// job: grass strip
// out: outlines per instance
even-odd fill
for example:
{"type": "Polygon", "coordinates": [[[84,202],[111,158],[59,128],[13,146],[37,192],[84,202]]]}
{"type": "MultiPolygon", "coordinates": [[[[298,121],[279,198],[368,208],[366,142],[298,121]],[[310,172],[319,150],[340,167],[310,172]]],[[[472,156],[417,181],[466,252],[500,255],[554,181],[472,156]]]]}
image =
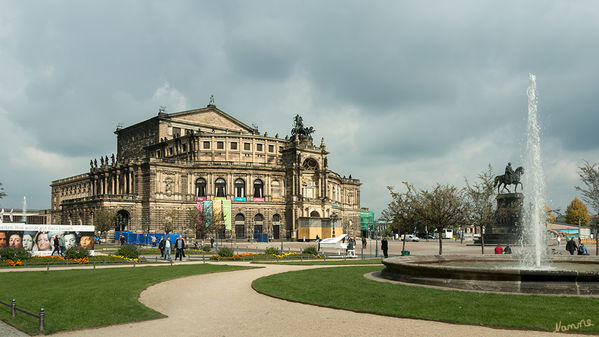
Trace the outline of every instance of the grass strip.
{"type": "Polygon", "coordinates": [[[265,261],[256,260],[251,263],[262,264],[272,264],[295,265],[363,265],[361,264],[370,265],[381,265],[381,259],[363,259],[365,260],[353,259],[355,260],[349,259],[345,260],[341,259],[327,259],[326,261],[322,260],[306,260],[302,261],[296,260],[289,260],[271,261],[273,260],[265,261]]]}
{"type": "Polygon", "coordinates": [[[599,299],[578,297],[498,294],[452,291],[374,281],[363,278],[364,274],[383,269],[379,266],[357,266],[303,270],[272,275],[255,280],[252,285],[258,292],[284,299],[322,306],[383,315],[497,327],[554,331],[557,325],[577,324],[582,320],[590,322],[592,326],[579,325],[575,332],[599,332],[599,324],[596,320],[599,315],[599,299]]]}
{"type": "MultiPolygon", "coordinates": [[[[192,275],[246,269],[247,267],[237,266],[193,264],[172,266],[133,268],[118,268],[87,270],[42,271],[5,273],[0,274],[0,298],[7,303],[14,297],[17,301],[17,306],[21,308],[37,314],[42,306],[46,310],[46,333],[144,320],[163,317],[162,314],[145,306],[138,301],[140,293],[151,285],[168,280],[192,275]]],[[[10,308],[0,305],[0,319],[29,333],[38,333],[39,322],[36,318],[20,313],[13,319],[10,314],[10,308]]]]}

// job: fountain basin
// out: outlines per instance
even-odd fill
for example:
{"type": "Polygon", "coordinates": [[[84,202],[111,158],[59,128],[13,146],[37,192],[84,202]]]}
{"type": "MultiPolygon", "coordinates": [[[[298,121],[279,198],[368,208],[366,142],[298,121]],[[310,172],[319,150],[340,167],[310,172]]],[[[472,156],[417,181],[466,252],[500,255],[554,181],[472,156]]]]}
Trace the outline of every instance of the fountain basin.
{"type": "Polygon", "coordinates": [[[503,255],[491,256],[423,256],[399,257],[384,259],[383,263],[386,268],[381,272],[384,278],[410,283],[476,291],[503,292],[534,294],[579,295],[599,295],[599,258],[587,256],[570,256],[558,257],[545,261],[548,267],[541,269],[525,268],[519,269],[520,261],[515,257],[503,255]]]}

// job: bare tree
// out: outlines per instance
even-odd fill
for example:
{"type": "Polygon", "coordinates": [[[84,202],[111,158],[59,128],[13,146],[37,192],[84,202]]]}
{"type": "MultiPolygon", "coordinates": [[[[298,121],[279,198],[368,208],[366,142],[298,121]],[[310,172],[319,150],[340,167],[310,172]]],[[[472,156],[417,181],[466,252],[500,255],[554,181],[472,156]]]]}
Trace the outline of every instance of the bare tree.
{"type": "Polygon", "coordinates": [[[442,255],[442,232],[444,228],[452,228],[464,223],[467,221],[466,210],[466,206],[464,202],[463,193],[454,186],[437,184],[432,191],[422,190],[415,196],[417,198],[414,203],[416,207],[415,212],[419,220],[431,228],[437,228],[439,235],[439,255],[442,255]]]}
{"type": "Polygon", "coordinates": [[[494,179],[491,166],[489,163],[487,170],[478,175],[478,181],[472,186],[465,177],[465,181],[466,185],[465,190],[468,223],[479,227],[481,235],[481,253],[484,254],[484,239],[483,230],[485,226],[493,224],[496,218],[496,207],[494,201],[496,197],[494,186],[494,179]]]}
{"type": "Polygon", "coordinates": [[[170,210],[163,215],[162,222],[163,222],[161,227],[165,233],[167,235],[172,232],[175,228],[175,223],[176,225],[179,216],[179,212],[176,210],[170,210]]]}
{"type": "Polygon", "coordinates": [[[415,212],[416,207],[415,203],[418,199],[414,196],[414,188],[406,182],[402,183],[408,188],[406,192],[401,193],[394,191],[393,187],[389,186],[387,188],[391,194],[392,200],[387,207],[382,213],[382,218],[391,222],[390,227],[399,233],[400,239],[404,234],[404,238],[402,246],[402,251],[405,251],[406,239],[405,235],[417,225],[418,221],[415,212]]]}
{"type": "Polygon", "coordinates": [[[94,223],[95,229],[100,232],[102,236],[106,239],[105,234],[109,231],[115,228],[116,213],[111,212],[103,209],[99,209],[95,211],[93,219],[94,223]]]}
{"type": "MultiPolygon", "coordinates": [[[[576,186],[575,188],[582,193],[582,198],[593,210],[595,215],[599,215],[599,165],[590,163],[584,160],[584,165],[578,168],[578,173],[585,187],[576,186]]],[[[599,255],[599,239],[596,239],[596,255],[599,255]]],[[[595,222],[596,229],[595,234],[596,238],[599,232],[597,229],[598,224],[595,222]]]]}

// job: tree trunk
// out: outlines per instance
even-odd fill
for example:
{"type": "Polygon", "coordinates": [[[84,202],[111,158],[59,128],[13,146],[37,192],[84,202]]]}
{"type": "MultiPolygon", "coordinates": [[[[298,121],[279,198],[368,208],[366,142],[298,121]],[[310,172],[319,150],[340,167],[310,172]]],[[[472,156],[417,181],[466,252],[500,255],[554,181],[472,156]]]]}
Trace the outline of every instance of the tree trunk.
{"type": "Polygon", "coordinates": [[[439,254],[441,257],[442,253],[442,228],[440,228],[439,231],[439,254]]]}
{"type": "Polygon", "coordinates": [[[484,240],[483,229],[483,225],[480,226],[481,240],[481,254],[484,255],[484,240]]]}

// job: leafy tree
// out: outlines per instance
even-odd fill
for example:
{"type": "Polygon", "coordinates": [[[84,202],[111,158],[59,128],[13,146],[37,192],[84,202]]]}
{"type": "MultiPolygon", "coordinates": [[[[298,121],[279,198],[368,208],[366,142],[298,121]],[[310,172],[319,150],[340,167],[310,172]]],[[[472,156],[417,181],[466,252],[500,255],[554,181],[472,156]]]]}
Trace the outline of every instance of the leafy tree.
{"type": "Polygon", "coordinates": [[[595,164],[591,164],[584,160],[584,165],[578,168],[578,173],[581,180],[585,186],[584,187],[576,186],[575,188],[582,193],[582,199],[593,209],[595,214],[599,214],[599,165],[595,164]]]}
{"type": "Polygon", "coordinates": [[[2,186],[3,185],[0,181],[0,199],[6,196],[6,192],[5,194],[4,189],[2,186]]]}
{"type": "Polygon", "coordinates": [[[590,222],[590,217],[589,217],[587,208],[581,200],[575,197],[567,208],[566,213],[566,222],[570,224],[579,224],[583,226],[588,226],[590,222]]]}
{"type": "Polygon", "coordinates": [[[556,222],[556,218],[553,212],[549,206],[545,205],[545,210],[547,214],[547,221],[550,223],[554,223],[556,222]]]}
{"type": "Polygon", "coordinates": [[[494,178],[491,165],[489,163],[487,170],[478,175],[478,181],[473,185],[470,184],[466,178],[465,180],[466,186],[464,191],[466,199],[465,204],[466,209],[467,223],[477,226],[479,226],[481,235],[481,251],[484,255],[484,243],[483,228],[494,223],[496,218],[496,210],[495,201],[496,195],[494,187],[494,178]]]}
{"type": "Polygon", "coordinates": [[[105,237],[107,232],[112,229],[114,229],[114,226],[116,218],[116,214],[112,212],[103,209],[99,209],[95,211],[93,219],[94,223],[95,229],[101,233],[101,235],[105,237]]]}
{"type": "Polygon", "coordinates": [[[439,255],[442,255],[442,232],[443,228],[454,228],[467,222],[467,208],[464,199],[463,192],[459,190],[454,186],[437,184],[432,191],[422,190],[415,196],[414,204],[416,208],[415,213],[418,219],[430,228],[436,228],[439,233],[439,255]]]}
{"type": "MultiPolygon", "coordinates": [[[[390,222],[390,228],[394,231],[398,232],[400,237],[410,232],[417,226],[418,222],[415,212],[418,199],[414,194],[414,188],[406,182],[402,182],[407,187],[407,191],[402,193],[395,192],[392,186],[387,187],[391,195],[392,200],[387,207],[382,213],[382,218],[390,222]]],[[[404,238],[402,248],[403,252],[405,249],[406,241],[404,238]]]]}

